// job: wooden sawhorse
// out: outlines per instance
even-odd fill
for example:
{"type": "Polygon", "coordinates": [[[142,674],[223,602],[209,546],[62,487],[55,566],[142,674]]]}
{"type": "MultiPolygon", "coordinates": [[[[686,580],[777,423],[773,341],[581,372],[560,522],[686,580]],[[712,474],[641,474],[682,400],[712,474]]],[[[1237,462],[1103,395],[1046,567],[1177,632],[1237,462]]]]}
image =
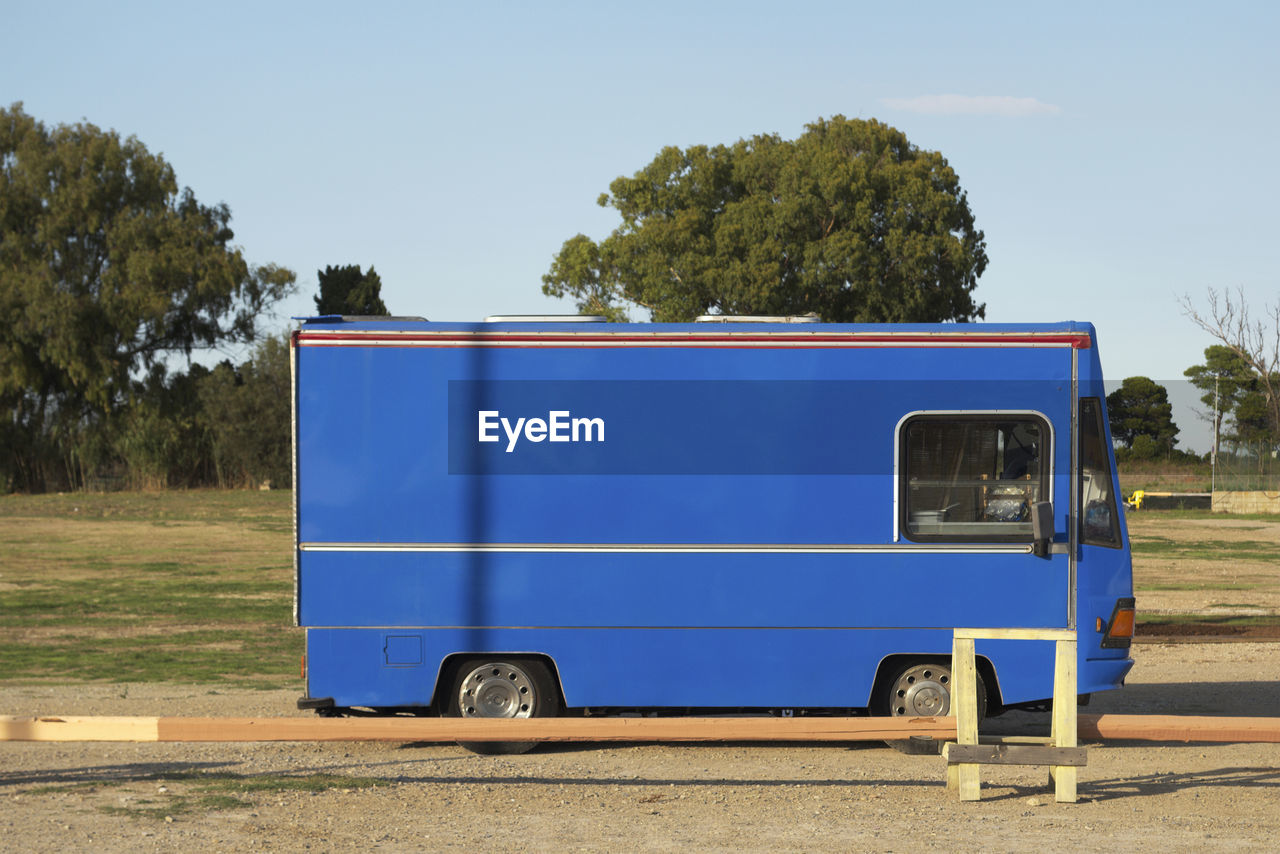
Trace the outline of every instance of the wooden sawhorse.
{"type": "Polygon", "coordinates": [[[1077,746],[1077,634],[1074,630],[1056,629],[993,628],[982,629],[955,628],[953,638],[951,703],[957,726],[957,742],[944,745],[943,754],[948,764],[947,789],[958,790],[961,801],[980,800],[979,766],[984,764],[1048,765],[1057,803],[1077,802],[1077,768],[1086,764],[1086,750],[1077,746]],[[975,643],[977,639],[1022,640],[1050,640],[1055,642],[1055,656],[1052,724],[1050,737],[984,737],[981,744],[978,735],[975,643]]]}

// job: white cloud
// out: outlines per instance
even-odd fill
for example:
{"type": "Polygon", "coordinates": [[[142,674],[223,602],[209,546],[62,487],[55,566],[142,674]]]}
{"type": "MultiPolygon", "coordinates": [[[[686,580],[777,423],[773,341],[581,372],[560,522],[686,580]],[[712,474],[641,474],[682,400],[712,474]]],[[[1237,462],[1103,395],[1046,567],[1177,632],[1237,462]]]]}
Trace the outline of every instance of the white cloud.
{"type": "Polygon", "coordinates": [[[1035,98],[1006,96],[974,96],[948,94],[944,95],[926,95],[909,98],[882,98],[882,103],[892,109],[931,115],[990,115],[1016,117],[1059,114],[1062,109],[1056,105],[1044,103],[1035,98]]]}

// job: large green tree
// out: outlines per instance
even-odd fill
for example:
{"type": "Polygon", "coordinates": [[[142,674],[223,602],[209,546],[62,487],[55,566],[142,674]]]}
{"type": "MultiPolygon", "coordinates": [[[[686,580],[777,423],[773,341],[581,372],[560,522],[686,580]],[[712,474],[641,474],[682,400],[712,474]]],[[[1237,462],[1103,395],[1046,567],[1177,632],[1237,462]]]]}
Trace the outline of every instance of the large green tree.
{"type": "Polygon", "coordinates": [[[340,266],[327,266],[323,271],[317,271],[319,292],[314,299],[318,313],[322,315],[383,316],[390,314],[380,296],[381,280],[372,265],[365,274],[358,265],[340,266]]]}
{"type": "Polygon", "coordinates": [[[267,336],[255,347],[249,359],[236,366],[225,360],[198,380],[198,392],[217,485],[225,487],[256,486],[269,483],[276,487],[288,487],[291,481],[290,384],[289,344],[287,335],[267,336]]]}
{"type": "Polygon", "coordinates": [[[1184,374],[1194,386],[1202,391],[1201,402],[1211,410],[1216,436],[1235,440],[1237,436],[1225,434],[1223,427],[1228,415],[1238,426],[1241,419],[1240,408],[1244,407],[1243,421],[1252,425],[1260,394],[1258,378],[1246,360],[1227,345],[1212,345],[1204,350],[1205,363],[1187,368],[1184,374]]]}
{"type": "Polygon", "coordinates": [[[86,123],[47,127],[16,104],[0,111],[0,401],[11,456],[4,463],[11,485],[37,489],[50,472],[44,470],[50,448],[59,449],[67,480],[76,482],[73,447],[87,448],[86,438],[124,405],[132,392],[132,378],[172,353],[190,354],[195,348],[256,340],[258,319],[293,288],[294,273],[276,265],[251,266],[234,245],[228,206],[201,204],[190,189],[180,189],[171,165],[136,139],[86,123]]]}
{"type": "Polygon", "coordinates": [[[543,280],[544,294],[573,297],[581,311],[625,319],[628,303],[649,310],[656,321],[686,321],[705,313],[783,315],[815,312],[828,321],[894,322],[968,320],[985,315],[972,294],[987,263],[985,243],[954,171],[940,153],[918,149],[901,132],[878,121],[834,117],[813,122],[795,141],[764,134],[726,146],[665,147],[649,165],[632,176],[616,178],[597,203],[618,210],[623,223],[600,243],[580,234],[566,241],[543,280]]]}
{"type": "Polygon", "coordinates": [[[1172,452],[1179,430],[1172,420],[1172,407],[1168,400],[1167,388],[1146,377],[1137,376],[1126,378],[1120,387],[1107,396],[1107,408],[1113,438],[1132,449],[1144,448],[1143,456],[1151,456],[1158,452],[1167,455],[1172,452]]]}
{"type": "Polygon", "coordinates": [[[1195,324],[1218,340],[1244,364],[1252,375],[1255,386],[1251,392],[1258,397],[1249,403],[1246,419],[1257,426],[1270,429],[1272,446],[1280,439],[1280,297],[1273,303],[1263,305],[1260,311],[1250,305],[1242,289],[1219,291],[1211,288],[1207,291],[1206,308],[1200,309],[1187,296],[1182,299],[1183,311],[1195,324]],[[1258,422],[1260,416],[1266,425],[1258,422]]]}

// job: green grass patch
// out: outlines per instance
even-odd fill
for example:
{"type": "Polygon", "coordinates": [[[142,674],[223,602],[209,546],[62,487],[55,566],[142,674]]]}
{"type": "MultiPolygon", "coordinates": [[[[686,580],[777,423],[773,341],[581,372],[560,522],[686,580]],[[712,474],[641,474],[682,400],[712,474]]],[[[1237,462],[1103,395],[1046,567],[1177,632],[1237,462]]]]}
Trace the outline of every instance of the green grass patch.
{"type": "Polygon", "coordinates": [[[282,687],[296,684],[303,632],[293,627],[292,508],[290,493],[197,491],[165,493],[115,493],[102,495],[6,496],[0,499],[0,533],[6,558],[0,566],[0,673],[7,680],[224,682],[259,687],[282,687]]]}
{"type": "Polygon", "coordinates": [[[1152,521],[1159,520],[1208,520],[1212,521],[1233,520],[1239,520],[1273,522],[1280,522],[1280,514],[1256,513],[1216,513],[1207,509],[1197,508],[1195,509],[1146,509],[1134,511],[1128,511],[1127,519],[1152,521]]]}
{"type": "Polygon", "coordinates": [[[392,786],[397,781],[371,777],[356,777],[325,773],[244,775],[230,772],[189,771],[159,772],[117,777],[105,780],[41,786],[24,789],[21,793],[29,796],[83,794],[109,789],[113,790],[139,783],[154,783],[174,790],[152,793],[127,800],[122,804],[101,805],[98,810],[107,814],[162,821],[167,817],[215,812],[254,807],[262,795],[277,795],[287,793],[322,793],[328,791],[347,791],[392,786]]]}
{"type": "Polygon", "coordinates": [[[129,817],[162,821],[178,816],[215,812],[254,807],[253,803],[233,796],[218,794],[207,794],[203,795],[175,795],[164,797],[162,801],[150,799],[139,799],[128,802],[127,805],[105,805],[99,807],[99,811],[108,815],[129,817]]]}
{"type": "MultiPolygon", "coordinates": [[[[1196,591],[1238,591],[1259,589],[1262,585],[1233,582],[1212,583],[1178,582],[1157,582],[1155,583],[1135,583],[1135,590],[1143,592],[1196,591]]],[[[1254,607],[1250,605],[1240,607],[1254,607]]]]}
{"type": "Polygon", "coordinates": [[[255,776],[246,776],[229,773],[197,775],[203,779],[196,788],[207,791],[216,790],[243,794],[265,792],[271,793],[294,792],[317,793],[332,790],[349,790],[390,786],[396,781],[370,777],[355,777],[323,773],[303,775],[276,774],[255,776]]]}
{"type": "Polygon", "coordinates": [[[89,639],[68,632],[36,644],[10,642],[0,645],[0,669],[7,679],[37,681],[186,682],[216,682],[248,687],[282,687],[294,682],[303,645],[300,631],[282,625],[273,632],[251,632],[243,630],[177,632],[159,637],[100,637],[89,639]]]}
{"type": "Polygon", "coordinates": [[[1254,540],[1242,541],[1231,541],[1211,539],[1176,542],[1168,538],[1156,536],[1135,536],[1131,545],[1132,554],[1143,556],[1162,556],[1206,560],[1214,560],[1280,562],[1280,546],[1271,542],[1254,540]]]}
{"type": "Polygon", "coordinates": [[[258,524],[271,531],[292,528],[292,490],[255,491],[211,490],[183,490],[161,492],[72,493],[0,496],[0,517],[37,517],[74,519],[106,519],[144,521],[160,524],[176,521],[232,521],[258,524]]]}
{"type": "MultiPolygon", "coordinates": [[[[87,625],[135,625],[155,617],[179,626],[206,623],[287,623],[291,615],[292,584],[287,564],[256,577],[229,577],[225,574],[169,572],[165,577],[136,578],[132,572],[118,577],[87,578],[58,582],[55,578],[43,584],[24,584],[21,588],[0,594],[0,608],[5,626],[87,625]]],[[[134,571],[149,574],[148,569],[134,571]]]]}
{"type": "Polygon", "coordinates": [[[1280,627],[1280,615],[1207,615],[1199,613],[1182,613],[1150,615],[1145,617],[1139,613],[1137,621],[1138,627],[1157,625],[1200,625],[1224,627],[1280,627]]]}

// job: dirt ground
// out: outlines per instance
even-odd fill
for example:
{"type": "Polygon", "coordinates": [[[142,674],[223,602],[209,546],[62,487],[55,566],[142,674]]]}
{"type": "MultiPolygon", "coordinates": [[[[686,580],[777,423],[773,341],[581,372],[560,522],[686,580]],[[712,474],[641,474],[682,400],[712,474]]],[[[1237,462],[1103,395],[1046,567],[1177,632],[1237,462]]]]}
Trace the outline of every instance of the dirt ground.
{"type": "MultiPolygon", "coordinates": [[[[476,756],[454,745],[388,744],[152,744],[0,743],[0,851],[153,851],[531,850],[535,851],[814,850],[919,851],[1063,849],[1121,851],[1274,850],[1280,834],[1280,745],[1156,745],[1134,742],[1089,745],[1088,767],[1080,769],[1080,804],[1056,805],[1042,769],[983,767],[983,801],[962,804],[944,788],[944,766],[938,757],[903,755],[881,744],[668,746],[658,744],[545,746],[525,756],[476,756]],[[324,781],[330,773],[337,782],[301,790],[290,783],[324,781]],[[212,784],[225,800],[200,801],[212,784]]],[[[1125,689],[1095,698],[1088,712],[1280,715],[1274,643],[1136,645],[1137,665],[1125,689]]],[[[291,715],[295,691],[256,692],[174,685],[0,686],[0,711],[9,714],[226,715],[291,715]]],[[[1047,732],[1047,715],[1012,713],[990,721],[984,732],[1047,732]]]]}

